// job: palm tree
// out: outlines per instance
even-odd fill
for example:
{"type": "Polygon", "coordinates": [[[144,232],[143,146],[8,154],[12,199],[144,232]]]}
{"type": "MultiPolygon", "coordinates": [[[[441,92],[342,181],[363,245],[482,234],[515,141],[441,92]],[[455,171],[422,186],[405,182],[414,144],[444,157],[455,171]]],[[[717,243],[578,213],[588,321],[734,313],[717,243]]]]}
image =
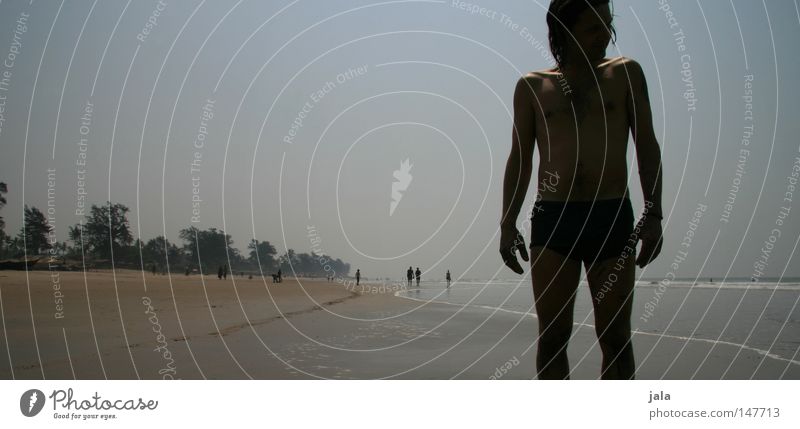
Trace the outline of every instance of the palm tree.
{"type": "MultiPolygon", "coordinates": [[[[8,191],[7,187],[7,184],[3,182],[0,182],[0,209],[2,209],[5,205],[7,201],[4,196],[5,193],[6,195],[8,191]]],[[[5,226],[4,220],[2,216],[0,216],[0,230],[3,230],[5,226]]]]}

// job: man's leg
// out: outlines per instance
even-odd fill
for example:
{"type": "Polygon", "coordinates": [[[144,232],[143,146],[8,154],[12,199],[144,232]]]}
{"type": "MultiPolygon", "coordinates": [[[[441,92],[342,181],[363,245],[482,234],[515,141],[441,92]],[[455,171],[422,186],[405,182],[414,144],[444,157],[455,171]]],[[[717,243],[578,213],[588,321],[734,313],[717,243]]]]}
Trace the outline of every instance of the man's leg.
{"type": "Polygon", "coordinates": [[[567,354],[567,345],[572,332],[575,295],[580,278],[581,268],[580,262],[569,258],[553,250],[539,246],[531,247],[532,279],[536,311],[539,324],[539,331],[537,357],[537,373],[539,379],[569,379],[570,370],[567,354]]]}
{"type": "Polygon", "coordinates": [[[596,330],[603,357],[602,364],[601,379],[635,379],[635,361],[631,338],[631,318],[635,276],[635,255],[631,254],[624,260],[613,257],[604,260],[587,269],[587,278],[591,292],[594,309],[596,330]]]}

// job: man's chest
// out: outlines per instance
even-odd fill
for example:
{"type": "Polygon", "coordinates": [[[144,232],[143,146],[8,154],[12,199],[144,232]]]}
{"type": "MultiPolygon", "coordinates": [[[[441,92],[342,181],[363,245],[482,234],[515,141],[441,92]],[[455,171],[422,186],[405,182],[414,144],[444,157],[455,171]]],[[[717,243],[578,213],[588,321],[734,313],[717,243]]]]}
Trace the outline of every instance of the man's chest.
{"type": "Polygon", "coordinates": [[[597,122],[616,123],[625,118],[627,110],[626,106],[627,94],[626,87],[615,79],[604,77],[595,82],[588,81],[558,82],[558,78],[544,81],[537,92],[537,104],[535,108],[537,119],[537,125],[547,128],[568,126],[572,128],[579,126],[587,122],[593,123],[597,122]]]}

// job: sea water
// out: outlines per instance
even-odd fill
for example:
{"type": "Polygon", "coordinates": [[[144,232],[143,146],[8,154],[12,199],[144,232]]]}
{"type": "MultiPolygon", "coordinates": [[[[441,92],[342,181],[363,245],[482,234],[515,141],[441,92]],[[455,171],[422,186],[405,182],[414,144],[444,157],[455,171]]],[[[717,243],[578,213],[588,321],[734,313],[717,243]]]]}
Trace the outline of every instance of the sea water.
{"type": "MultiPolygon", "coordinates": [[[[632,329],[644,335],[656,335],[679,340],[709,343],[723,342],[796,362],[800,360],[800,281],[749,282],[741,280],[712,282],[707,280],[700,281],[675,281],[664,287],[650,281],[637,281],[632,312],[632,329]]],[[[423,282],[421,287],[398,292],[397,296],[410,299],[492,311],[498,310],[500,315],[515,317],[535,317],[535,309],[530,279],[514,280],[455,282],[448,289],[445,282],[423,282]]],[[[575,325],[594,325],[592,301],[587,283],[584,279],[579,285],[575,299],[574,320],[575,325]]]]}

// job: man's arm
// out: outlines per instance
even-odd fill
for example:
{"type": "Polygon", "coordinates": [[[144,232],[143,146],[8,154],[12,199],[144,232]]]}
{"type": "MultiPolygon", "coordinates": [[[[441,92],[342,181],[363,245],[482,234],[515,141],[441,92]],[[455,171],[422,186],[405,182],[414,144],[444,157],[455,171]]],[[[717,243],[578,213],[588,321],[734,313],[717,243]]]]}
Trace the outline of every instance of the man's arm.
{"type": "Polygon", "coordinates": [[[628,93],[628,112],[632,135],[636,149],[640,180],[647,209],[647,213],[662,217],[661,192],[662,194],[661,163],[660,149],[653,129],[651,108],[646,81],[641,65],[630,59],[626,64],[630,85],[628,93]]]}
{"type": "Polygon", "coordinates": [[[512,148],[507,161],[503,186],[503,210],[501,220],[501,227],[515,227],[517,218],[526,195],[532,172],[532,163],[535,135],[535,122],[533,106],[533,99],[531,83],[523,76],[517,83],[515,90],[513,102],[514,113],[512,133],[512,148]]]}
{"type": "Polygon", "coordinates": [[[663,216],[661,199],[662,195],[662,169],[660,149],[654,133],[652,122],[652,114],[646,80],[641,66],[633,60],[628,60],[625,65],[627,71],[629,84],[627,102],[629,122],[636,150],[640,179],[645,202],[645,217],[641,226],[641,231],[642,248],[636,262],[642,267],[657,257],[661,247],[662,234],[660,222],[663,216]]]}
{"type": "Polygon", "coordinates": [[[533,104],[534,100],[531,82],[525,77],[521,77],[517,83],[513,99],[514,114],[512,134],[512,148],[507,161],[503,185],[503,202],[501,218],[501,235],[500,252],[505,263],[514,271],[521,274],[523,270],[516,258],[515,251],[519,250],[524,260],[528,260],[525,244],[516,227],[516,221],[525,198],[529,185],[532,172],[532,160],[535,141],[535,121],[533,104]]]}

